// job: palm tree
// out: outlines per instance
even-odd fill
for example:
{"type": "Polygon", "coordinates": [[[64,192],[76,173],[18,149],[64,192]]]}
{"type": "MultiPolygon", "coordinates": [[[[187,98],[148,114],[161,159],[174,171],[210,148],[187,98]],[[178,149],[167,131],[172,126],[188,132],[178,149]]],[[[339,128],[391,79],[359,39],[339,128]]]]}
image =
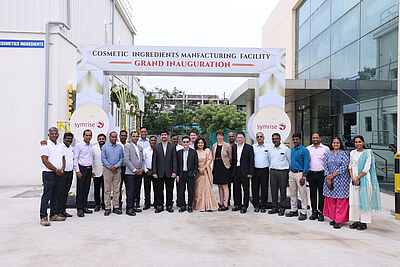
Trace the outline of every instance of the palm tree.
{"type": "Polygon", "coordinates": [[[136,126],[137,129],[140,128],[138,115],[140,114],[140,110],[139,106],[138,97],[130,91],[128,86],[124,85],[113,85],[111,88],[111,93],[110,97],[111,101],[116,103],[118,108],[120,109],[121,116],[120,125],[120,130],[127,130],[126,117],[127,113],[132,116],[135,116],[136,126]],[[130,108],[133,107],[133,109],[130,108]]]}

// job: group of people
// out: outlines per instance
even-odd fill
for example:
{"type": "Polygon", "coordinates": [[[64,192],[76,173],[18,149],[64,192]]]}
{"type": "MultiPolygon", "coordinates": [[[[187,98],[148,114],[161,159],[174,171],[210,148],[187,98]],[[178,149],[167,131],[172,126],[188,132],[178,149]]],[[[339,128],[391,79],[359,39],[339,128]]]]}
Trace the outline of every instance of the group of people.
{"type": "Polygon", "coordinates": [[[206,140],[193,131],[179,141],[179,137],[163,129],[160,133],[161,142],[157,143],[157,136],[147,137],[148,133],[145,127],[130,133],[130,142],[127,142],[128,132],[123,130],[118,134],[114,131],[109,134],[108,143],[105,134],[99,134],[95,145],[91,145],[92,133],[89,129],[83,132],[83,140],[72,148],[73,134],[65,132],[62,145],[57,142],[59,135],[57,128],[53,127],[49,129],[49,140],[41,142],[40,152],[43,165],[42,175],[44,190],[41,200],[40,215],[40,223],[44,226],[49,226],[47,207],[50,200],[50,221],[61,221],[73,216],[66,211],[66,203],[71,185],[74,169],[77,177],[76,199],[77,217],[83,217],[94,212],[87,207],[87,201],[91,180],[94,180],[95,213],[104,208],[104,216],[108,216],[112,213],[122,214],[122,185],[126,190],[126,215],[133,216],[142,211],[140,207],[142,180],[144,185],[144,211],[154,206],[155,214],[166,210],[173,214],[173,195],[175,184],[177,188],[176,204],[180,212],[207,211],[228,211],[231,204],[231,185],[233,185],[233,206],[231,210],[246,214],[249,206],[251,189],[254,212],[265,213],[267,209],[269,185],[271,193],[272,207],[267,213],[290,217],[298,217],[299,221],[307,220],[308,196],[305,182],[309,183],[312,213],[309,219],[323,221],[325,216],[329,217],[334,228],[339,229],[349,220],[354,222],[349,228],[364,230],[371,221],[371,212],[380,210],[380,192],[374,165],[374,157],[372,152],[364,147],[364,139],[361,135],[354,138],[356,150],[351,151],[350,156],[344,149],[342,141],[338,137],[333,138],[329,148],[321,143],[319,132],[312,135],[312,144],[306,148],[302,145],[301,135],[296,133],[291,136],[294,145],[291,149],[281,142],[281,137],[279,133],[272,134],[272,145],[265,143],[263,132],[256,133],[256,144],[250,145],[245,143],[245,132],[228,133],[228,143],[224,142],[224,131],[220,130],[216,133],[218,141],[209,150],[206,140]],[[290,193],[290,211],[286,213],[286,191],[288,184],[290,193]],[[218,185],[219,203],[213,192],[213,184],[218,185]],[[151,200],[151,187],[153,187],[154,200],[151,200]],[[298,197],[301,201],[301,208],[298,207],[298,197]]]}

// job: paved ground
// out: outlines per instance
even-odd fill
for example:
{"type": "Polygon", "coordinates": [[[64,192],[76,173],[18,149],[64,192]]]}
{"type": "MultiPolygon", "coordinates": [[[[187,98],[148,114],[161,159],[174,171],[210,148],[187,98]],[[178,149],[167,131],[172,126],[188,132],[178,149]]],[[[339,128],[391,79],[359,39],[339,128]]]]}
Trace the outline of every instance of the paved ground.
{"type": "MultiPolygon", "coordinates": [[[[53,222],[50,227],[45,228],[39,225],[39,194],[30,198],[18,198],[12,197],[30,190],[40,190],[42,187],[0,187],[0,266],[38,265],[85,266],[108,266],[112,264],[130,266],[303,266],[399,266],[400,252],[400,222],[396,222],[388,209],[373,217],[373,224],[365,231],[350,230],[347,223],[341,230],[332,229],[328,222],[306,221],[300,222],[295,218],[288,218],[253,212],[252,207],[246,215],[228,211],[224,212],[184,213],[167,213],[155,214],[153,209],[143,212],[135,217],[114,214],[105,218],[102,212],[78,218],[74,210],[70,210],[75,216],[64,222],[53,222]]],[[[383,201],[389,201],[394,197],[389,197],[383,201]]]]}

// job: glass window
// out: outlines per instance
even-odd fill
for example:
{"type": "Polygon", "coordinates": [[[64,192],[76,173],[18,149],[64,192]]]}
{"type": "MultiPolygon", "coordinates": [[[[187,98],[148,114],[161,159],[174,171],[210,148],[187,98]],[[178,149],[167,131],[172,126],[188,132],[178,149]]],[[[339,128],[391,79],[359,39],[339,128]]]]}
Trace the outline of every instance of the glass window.
{"type": "Polygon", "coordinates": [[[328,29],[316,38],[310,43],[310,51],[314,51],[310,54],[310,64],[312,65],[316,63],[329,56],[330,54],[330,29],[328,29]]]}
{"type": "Polygon", "coordinates": [[[314,11],[326,0],[311,0],[311,14],[315,12],[314,11]]]}
{"type": "Polygon", "coordinates": [[[331,48],[333,53],[350,43],[359,38],[359,23],[360,15],[359,6],[356,6],[344,16],[332,25],[331,34],[332,32],[331,41],[331,48]]]}
{"type": "Polygon", "coordinates": [[[310,77],[310,73],[308,68],[307,70],[297,75],[297,79],[309,79],[310,77]]]}
{"type": "Polygon", "coordinates": [[[331,0],[332,2],[331,8],[332,12],[332,23],[336,21],[337,19],[343,15],[355,5],[361,1],[359,0],[331,0]]]}
{"type": "Polygon", "coordinates": [[[362,22],[361,27],[361,34],[363,35],[367,33],[377,27],[389,21],[398,16],[398,0],[365,0],[361,2],[361,18],[362,22]]]}
{"type": "Polygon", "coordinates": [[[360,39],[360,63],[361,71],[366,70],[372,69],[377,67],[377,63],[379,56],[379,54],[377,49],[377,45],[378,39],[374,38],[374,33],[372,33],[360,39]]]}
{"type": "Polygon", "coordinates": [[[330,25],[330,10],[329,1],[326,1],[311,17],[311,39],[313,39],[330,25]]]}
{"type": "Polygon", "coordinates": [[[298,49],[300,49],[310,41],[310,20],[308,20],[299,28],[298,35],[298,49]]]}
{"type": "Polygon", "coordinates": [[[311,1],[307,0],[298,8],[298,14],[299,24],[297,25],[302,25],[310,16],[310,2],[311,1]]]}
{"type": "Polygon", "coordinates": [[[335,54],[331,56],[331,79],[344,79],[352,77],[357,75],[359,68],[359,40],[341,50],[335,54]]]}
{"type": "Polygon", "coordinates": [[[365,117],[365,130],[369,132],[373,131],[372,130],[372,118],[370,117],[365,117]]]}
{"type": "Polygon", "coordinates": [[[330,58],[328,58],[324,60],[315,65],[310,68],[310,79],[329,79],[330,77],[330,58]]]}
{"type": "Polygon", "coordinates": [[[297,62],[297,72],[300,73],[310,66],[310,45],[308,45],[306,46],[298,52],[297,57],[298,55],[297,62]]]}

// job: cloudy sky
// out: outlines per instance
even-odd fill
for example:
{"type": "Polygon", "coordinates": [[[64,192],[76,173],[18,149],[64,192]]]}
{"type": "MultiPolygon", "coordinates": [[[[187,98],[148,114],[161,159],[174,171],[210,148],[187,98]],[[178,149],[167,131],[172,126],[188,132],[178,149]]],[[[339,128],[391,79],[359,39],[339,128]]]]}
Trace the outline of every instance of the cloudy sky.
{"type": "MultiPolygon", "coordinates": [[[[135,45],[158,46],[193,46],[216,47],[261,47],[261,30],[269,15],[275,7],[279,0],[203,0],[199,1],[183,0],[132,0],[134,23],[138,32],[135,38],[135,45]]],[[[227,97],[247,79],[245,78],[169,77],[139,77],[142,85],[149,89],[156,86],[171,90],[175,87],[189,94],[214,94],[223,95],[225,92],[227,97]]]]}

